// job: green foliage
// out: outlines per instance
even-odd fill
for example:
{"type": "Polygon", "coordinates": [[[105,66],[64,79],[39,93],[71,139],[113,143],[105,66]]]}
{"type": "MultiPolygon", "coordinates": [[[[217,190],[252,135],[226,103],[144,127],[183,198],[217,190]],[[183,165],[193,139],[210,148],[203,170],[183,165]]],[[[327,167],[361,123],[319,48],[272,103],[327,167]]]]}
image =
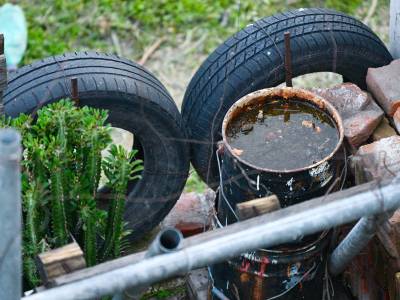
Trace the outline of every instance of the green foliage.
{"type": "Polygon", "coordinates": [[[71,101],[62,101],[46,106],[37,112],[37,121],[26,115],[22,115],[15,119],[1,118],[0,123],[1,127],[13,126],[21,131],[24,150],[22,163],[23,173],[22,179],[24,230],[24,277],[31,287],[37,285],[39,281],[34,262],[34,257],[45,250],[67,244],[73,236],[84,250],[86,261],[89,267],[101,261],[121,255],[121,244],[126,233],[122,216],[128,182],[139,178],[138,172],[142,171],[142,161],[134,158],[136,151],[128,152],[121,147],[111,145],[110,126],[106,125],[107,112],[87,107],[76,108],[71,101]],[[102,210],[97,207],[97,194],[102,168],[107,176],[107,185],[112,192],[109,211],[102,210]],[[109,156],[103,159],[101,152],[110,146],[109,156]],[[109,250],[105,255],[103,248],[109,250]]]}
{"type": "Polygon", "coordinates": [[[105,158],[104,167],[104,172],[108,180],[108,187],[110,187],[112,191],[112,199],[109,206],[105,236],[104,250],[102,254],[104,259],[118,257],[121,252],[121,236],[123,236],[123,217],[125,193],[129,181],[134,180],[139,178],[139,175],[133,175],[143,170],[143,166],[140,160],[134,160],[134,157],[138,150],[133,150],[130,154],[121,146],[112,145],[110,149],[110,156],[105,158]]]}
{"type": "MultiPolygon", "coordinates": [[[[207,52],[214,48],[222,41],[243,27],[259,18],[292,8],[305,7],[329,7],[353,14],[363,0],[303,0],[291,1],[289,6],[282,0],[143,0],[128,1],[120,0],[95,0],[91,1],[79,0],[21,0],[17,2],[25,9],[29,28],[29,41],[24,63],[28,63],[33,60],[69,51],[93,49],[110,52],[116,52],[116,47],[111,35],[118,36],[120,43],[130,49],[131,58],[137,58],[141,56],[144,49],[159,36],[166,36],[171,44],[175,42],[174,34],[185,33],[194,29],[201,35],[207,32],[207,38],[203,46],[207,52]]],[[[5,0],[0,0],[0,4],[4,4],[5,0]]]]}
{"type": "Polygon", "coordinates": [[[204,192],[207,186],[206,185],[201,179],[194,169],[191,167],[190,173],[185,186],[185,192],[195,192],[200,193],[204,192]]]}

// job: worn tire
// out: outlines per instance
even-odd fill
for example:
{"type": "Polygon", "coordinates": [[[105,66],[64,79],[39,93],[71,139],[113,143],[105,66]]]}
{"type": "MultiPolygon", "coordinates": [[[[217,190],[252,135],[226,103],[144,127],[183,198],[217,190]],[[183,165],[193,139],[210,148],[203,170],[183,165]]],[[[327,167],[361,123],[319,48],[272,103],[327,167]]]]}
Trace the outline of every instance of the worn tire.
{"type": "Polygon", "coordinates": [[[221,126],[224,115],[233,103],[244,95],[261,88],[272,87],[284,82],[284,32],[289,31],[291,35],[291,48],[293,77],[309,73],[327,71],[339,73],[348,80],[364,88],[367,69],[388,64],[393,59],[382,41],[365,25],[351,17],[333,10],[311,8],[290,11],[264,18],[248,26],[227,40],[214,51],[201,66],[192,79],[186,91],[182,108],[182,116],[192,142],[191,147],[191,162],[203,180],[212,187],[216,186],[219,178],[215,156],[216,144],[221,138],[221,126]]]}
{"type": "Polygon", "coordinates": [[[39,107],[58,100],[71,97],[71,86],[70,79],[74,77],[78,78],[79,104],[109,110],[109,121],[113,126],[132,132],[139,141],[140,155],[144,157],[144,169],[141,180],[134,184],[130,184],[126,204],[125,217],[129,224],[133,238],[138,238],[158,224],[171,209],[182,192],[189,171],[189,154],[185,132],[178,109],[164,86],[148,71],[137,64],[113,55],[101,54],[94,52],[80,52],[47,58],[20,69],[10,77],[4,96],[6,114],[13,117],[23,113],[31,113],[39,107]]]}

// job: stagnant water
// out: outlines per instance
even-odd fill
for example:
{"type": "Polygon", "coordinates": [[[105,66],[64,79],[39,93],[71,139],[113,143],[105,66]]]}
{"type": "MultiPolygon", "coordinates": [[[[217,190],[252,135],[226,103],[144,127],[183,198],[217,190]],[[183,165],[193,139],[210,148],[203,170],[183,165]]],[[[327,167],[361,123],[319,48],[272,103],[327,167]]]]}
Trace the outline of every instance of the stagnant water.
{"type": "Polygon", "coordinates": [[[273,100],[247,109],[231,121],[227,129],[227,139],[236,154],[246,161],[258,167],[275,170],[292,170],[308,166],[321,160],[330,154],[335,148],[339,140],[339,135],[335,123],[327,113],[309,103],[298,100],[273,100]]]}

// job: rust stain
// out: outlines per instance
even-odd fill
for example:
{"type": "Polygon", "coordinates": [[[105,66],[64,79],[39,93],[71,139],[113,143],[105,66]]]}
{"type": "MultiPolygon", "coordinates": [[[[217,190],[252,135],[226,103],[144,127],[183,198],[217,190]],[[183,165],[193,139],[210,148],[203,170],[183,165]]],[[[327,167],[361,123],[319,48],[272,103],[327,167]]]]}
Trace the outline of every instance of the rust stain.
{"type": "MultiPolygon", "coordinates": [[[[302,171],[316,167],[316,166],[329,160],[341,149],[344,137],[344,129],[343,122],[338,112],[335,107],[322,97],[308,90],[288,87],[279,87],[275,88],[269,88],[256,91],[245,96],[240,99],[229,109],[224,118],[222,125],[222,131],[223,143],[227,151],[231,152],[233,156],[243,163],[257,169],[272,172],[275,170],[261,169],[256,166],[246,163],[240,158],[240,154],[235,153],[227,141],[226,132],[230,121],[250,107],[253,109],[258,106],[262,106],[266,101],[279,99],[294,99],[307,102],[328,113],[332,117],[336,124],[339,134],[339,140],[336,147],[331,154],[316,164],[295,170],[289,170],[289,172],[302,171]]],[[[280,171],[281,173],[285,173],[285,171],[280,171]]]]}
{"type": "Polygon", "coordinates": [[[263,278],[256,276],[254,279],[254,281],[252,297],[253,300],[263,300],[263,278]]]}
{"type": "Polygon", "coordinates": [[[248,273],[241,273],[240,275],[240,279],[241,283],[248,283],[250,281],[250,277],[248,273]]]}

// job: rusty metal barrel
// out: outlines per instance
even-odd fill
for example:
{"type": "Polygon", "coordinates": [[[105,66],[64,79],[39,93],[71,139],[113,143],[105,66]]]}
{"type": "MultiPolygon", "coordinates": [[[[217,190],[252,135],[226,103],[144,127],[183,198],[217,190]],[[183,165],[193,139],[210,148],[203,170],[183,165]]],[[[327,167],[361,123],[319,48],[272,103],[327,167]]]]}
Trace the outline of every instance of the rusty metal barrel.
{"type": "MultiPolygon", "coordinates": [[[[323,195],[338,188],[343,167],[343,143],[344,133],[342,121],[337,111],[329,102],[309,91],[301,89],[283,87],[266,89],[254,92],[238,100],[230,109],[225,116],[222,127],[222,134],[223,140],[218,153],[221,181],[217,206],[218,225],[223,226],[240,221],[235,211],[236,204],[274,194],[278,197],[281,207],[286,207],[316,197],[323,195]],[[324,112],[331,118],[336,128],[339,140],[333,150],[324,158],[310,165],[301,168],[285,170],[277,170],[262,168],[245,160],[230,144],[227,137],[227,131],[233,120],[242,113],[269,101],[274,101],[278,99],[302,101],[324,112]]],[[[311,236],[301,237],[287,244],[271,249],[261,249],[252,253],[248,253],[212,267],[211,272],[215,287],[231,299],[297,299],[318,300],[322,299],[323,276],[325,271],[327,252],[330,236],[329,231],[311,236]]]]}

